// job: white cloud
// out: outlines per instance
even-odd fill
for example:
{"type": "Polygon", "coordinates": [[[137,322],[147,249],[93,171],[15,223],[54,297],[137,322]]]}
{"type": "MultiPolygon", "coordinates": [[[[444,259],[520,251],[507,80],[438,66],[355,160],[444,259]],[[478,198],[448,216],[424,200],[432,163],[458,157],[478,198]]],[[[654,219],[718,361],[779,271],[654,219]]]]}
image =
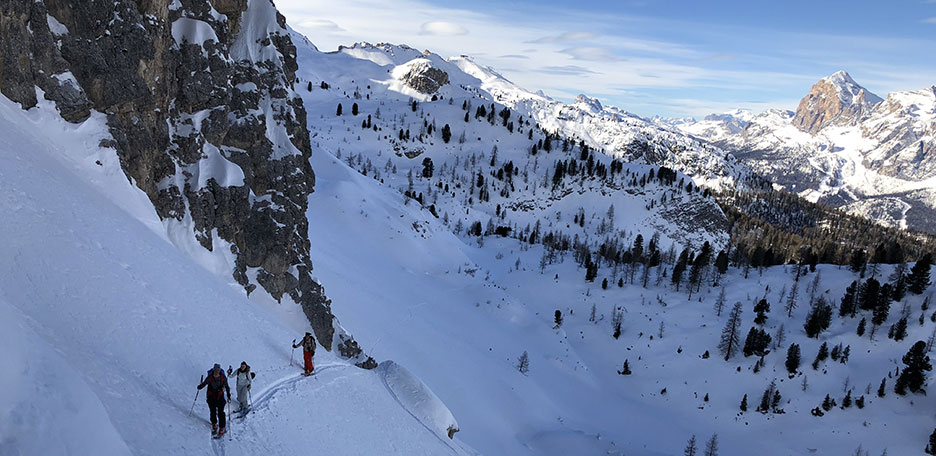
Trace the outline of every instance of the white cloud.
{"type": "Polygon", "coordinates": [[[565,54],[576,60],[600,62],[611,62],[624,60],[620,57],[615,55],[607,49],[593,46],[580,46],[578,47],[573,47],[560,50],[558,52],[565,54]]]}
{"type": "MultiPolygon", "coordinates": [[[[923,22],[925,23],[936,24],[936,17],[929,17],[931,18],[927,18],[922,21],[923,22]]],[[[933,2],[936,3],[936,1],[933,2]]]]}
{"type": "Polygon", "coordinates": [[[424,22],[420,27],[420,35],[447,36],[455,36],[468,34],[468,30],[462,26],[453,22],[439,21],[424,22]]]}
{"type": "Polygon", "coordinates": [[[310,29],[315,29],[325,31],[339,32],[346,31],[333,21],[321,19],[310,19],[301,22],[298,25],[303,28],[310,29]]]}

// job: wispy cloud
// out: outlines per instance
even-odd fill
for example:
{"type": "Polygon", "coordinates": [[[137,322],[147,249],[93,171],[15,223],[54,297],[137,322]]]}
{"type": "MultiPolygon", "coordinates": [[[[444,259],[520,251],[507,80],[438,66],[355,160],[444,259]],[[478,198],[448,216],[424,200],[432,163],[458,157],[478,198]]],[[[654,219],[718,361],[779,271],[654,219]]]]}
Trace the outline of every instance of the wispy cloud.
{"type": "MultiPolygon", "coordinates": [[[[494,68],[519,85],[563,100],[581,92],[602,95],[602,102],[644,115],[662,114],[673,116],[697,115],[735,107],[759,108],[776,107],[791,109],[816,80],[844,67],[857,81],[883,97],[890,91],[932,86],[936,63],[903,57],[932,54],[936,41],[925,36],[828,33],[763,28],[763,24],[706,24],[687,19],[635,16],[607,10],[595,12],[546,4],[530,10],[511,2],[457,9],[426,0],[346,0],[338,4],[329,0],[275,0],[288,22],[324,51],[357,41],[392,42],[429,50],[445,56],[468,54],[480,63],[494,68]]],[[[917,27],[930,27],[918,22],[917,27]]]]}
{"type": "Polygon", "coordinates": [[[600,74],[596,72],[584,67],[573,65],[566,65],[562,66],[547,66],[536,69],[535,71],[546,74],[563,75],[572,75],[579,76],[600,74]]]}
{"type": "Polygon", "coordinates": [[[578,47],[571,47],[557,51],[568,56],[575,60],[602,62],[610,62],[623,60],[622,58],[616,55],[606,48],[591,46],[582,46],[578,47]]]}
{"type": "MultiPolygon", "coordinates": [[[[936,17],[932,17],[921,20],[923,23],[936,24],[936,17]]],[[[932,2],[935,3],[936,3],[936,1],[932,2]]]]}
{"type": "Polygon", "coordinates": [[[565,32],[560,34],[542,37],[525,42],[531,44],[564,43],[568,43],[590,40],[599,37],[596,34],[588,32],[565,32]]]}
{"type": "Polygon", "coordinates": [[[445,36],[456,36],[468,34],[468,30],[464,27],[456,23],[443,21],[432,21],[423,23],[420,27],[420,35],[445,36]]]}

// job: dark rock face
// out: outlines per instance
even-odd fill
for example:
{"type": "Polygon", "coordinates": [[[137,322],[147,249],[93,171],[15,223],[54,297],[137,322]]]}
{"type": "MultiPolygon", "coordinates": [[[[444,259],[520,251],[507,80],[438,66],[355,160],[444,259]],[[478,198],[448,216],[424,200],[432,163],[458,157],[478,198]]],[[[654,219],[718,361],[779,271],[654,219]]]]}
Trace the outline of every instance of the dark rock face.
{"type": "Polygon", "coordinates": [[[449,83],[449,77],[447,73],[426,63],[415,63],[411,70],[404,75],[402,79],[407,86],[421,93],[429,95],[435,93],[443,86],[449,83]]]}
{"type": "MultiPolygon", "coordinates": [[[[45,98],[54,101],[63,118],[77,123],[87,118],[92,108],[107,114],[108,124],[123,168],[128,177],[149,196],[159,217],[192,225],[195,239],[209,251],[220,245],[229,246],[236,259],[232,275],[250,294],[258,285],[279,301],[285,294],[301,306],[322,346],[331,351],[336,330],[330,303],[321,285],[312,279],[306,210],[315,179],[308,161],[311,149],[302,100],[291,90],[297,68],[296,51],[285,28],[285,20],[267,0],[87,0],[0,0],[0,93],[28,108],[37,104],[37,86],[45,98]]],[[[369,367],[374,362],[340,329],[341,354],[369,367]]]]}

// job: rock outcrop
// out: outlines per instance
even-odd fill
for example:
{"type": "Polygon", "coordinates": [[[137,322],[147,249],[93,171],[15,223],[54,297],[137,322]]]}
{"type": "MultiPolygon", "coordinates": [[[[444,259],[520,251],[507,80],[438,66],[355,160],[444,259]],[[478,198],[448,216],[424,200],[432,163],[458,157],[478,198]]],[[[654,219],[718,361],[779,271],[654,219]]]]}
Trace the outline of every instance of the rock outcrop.
{"type": "Polygon", "coordinates": [[[148,195],[160,217],[192,228],[194,237],[205,249],[226,248],[236,257],[232,275],[248,294],[260,286],[278,301],[287,296],[301,306],[321,344],[329,350],[338,345],[341,354],[371,368],[375,364],[336,323],[322,286],[312,278],[306,209],[316,179],[308,161],[311,151],[304,106],[292,88],[297,68],[296,51],[286,30],[285,20],[269,0],[90,0],[79,3],[65,0],[0,0],[0,93],[28,108],[36,105],[38,95],[54,101],[62,117],[76,123],[88,117],[91,109],[106,113],[113,143],[127,177],[148,195]]]}
{"type": "Polygon", "coordinates": [[[812,86],[809,93],[799,102],[792,124],[802,131],[807,132],[814,135],[827,126],[834,124],[843,125],[855,125],[868,115],[875,105],[881,102],[881,98],[860,86],[845,71],[840,71],[828,77],[822,79],[812,86]]]}
{"type": "Polygon", "coordinates": [[[423,59],[419,59],[408,64],[410,68],[409,71],[404,74],[401,79],[406,85],[420,93],[428,95],[434,94],[443,86],[449,83],[449,77],[446,72],[433,66],[430,61],[423,59]]]}

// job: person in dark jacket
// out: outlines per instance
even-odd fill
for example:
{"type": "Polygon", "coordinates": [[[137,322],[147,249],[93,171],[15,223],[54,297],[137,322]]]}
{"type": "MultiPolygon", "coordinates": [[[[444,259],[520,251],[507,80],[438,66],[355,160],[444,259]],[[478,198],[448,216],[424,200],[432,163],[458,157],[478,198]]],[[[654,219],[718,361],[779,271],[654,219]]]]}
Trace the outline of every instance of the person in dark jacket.
{"type": "Polygon", "coordinates": [[[310,332],[306,332],[304,337],[297,345],[294,340],[293,348],[303,347],[305,375],[311,375],[314,370],[313,359],[316,346],[314,338],[310,332]]]}
{"type": "Polygon", "coordinates": [[[210,410],[210,421],[212,425],[212,432],[222,436],[226,431],[226,418],[224,410],[226,404],[225,395],[228,402],[231,398],[231,393],[227,379],[220,364],[215,364],[202,383],[196,387],[200,390],[207,386],[206,400],[210,410]]]}

